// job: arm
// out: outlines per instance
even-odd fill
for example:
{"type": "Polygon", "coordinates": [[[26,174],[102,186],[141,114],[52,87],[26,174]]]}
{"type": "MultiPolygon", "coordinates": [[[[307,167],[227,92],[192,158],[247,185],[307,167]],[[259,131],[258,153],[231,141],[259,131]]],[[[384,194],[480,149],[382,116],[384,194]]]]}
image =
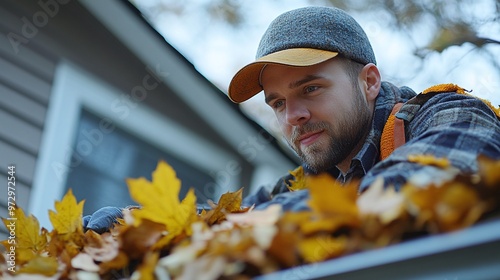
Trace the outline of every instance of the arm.
{"type": "Polygon", "coordinates": [[[273,199],[273,197],[281,193],[289,192],[288,186],[290,185],[290,181],[294,179],[293,175],[287,174],[279,179],[276,183],[271,193],[264,187],[260,187],[258,191],[244,198],[243,203],[241,203],[245,206],[249,206],[253,205],[257,206],[261,204],[265,203],[273,199]]]}
{"type": "Polygon", "coordinates": [[[408,161],[408,156],[415,154],[429,154],[439,158],[447,158],[453,166],[463,173],[477,172],[476,158],[480,153],[494,159],[500,159],[500,121],[491,109],[478,99],[457,93],[440,93],[429,99],[419,110],[410,123],[406,125],[407,143],[395,150],[390,156],[373,167],[362,180],[360,190],[365,190],[379,176],[383,176],[386,186],[393,185],[398,189],[413,175],[419,172],[435,172],[438,168],[430,166],[424,166],[408,161]]]}

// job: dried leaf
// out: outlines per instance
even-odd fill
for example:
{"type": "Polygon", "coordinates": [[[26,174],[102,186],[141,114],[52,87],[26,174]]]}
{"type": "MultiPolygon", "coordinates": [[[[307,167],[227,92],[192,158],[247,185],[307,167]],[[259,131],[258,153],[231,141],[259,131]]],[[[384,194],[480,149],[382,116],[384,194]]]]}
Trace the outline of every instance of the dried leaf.
{"type": "Polygon", "coordinates": [[[105,233],[100,235],[90,230],[85,233],[85,245],[83,251],[92,257],[92,259],[98,262],[103,262],[110,261],[114,259],[118,256],[119,252],[119,245],[118,241],[114,239],[110,233],[105,233]]]}
{"type": "Polygon", "coordinates": [[[84,236],[83,232],[77,232],[64,234],[60,234],[54,229],[49,236],[48,251],[50,255],[54,256],[58,256],[61,261],[66,264],[70,266],[71,259],[79,253],[84,245],[84,236]]]}
{"type": "Polygon", "coordinates": [[[304,170],[302,166],[298,166],[295,170],[288,172],[295,177],[294,178],[290,183],[292,184],[287,188],[291,191],[296,191],[304,189],[308,188],[307,187],[307,186],[305,178],[304,170]]]}
{"type": "Polygon", "coordinates": [[[175,277],[181,275],[183,267],[187,264],[192,262],[198,257],[200,252],[206,249],[208,243],[204,242],[194,242],[186,246],[176,247],[172,253],[167,256],[162,258],[158,261],[159,266],[165,268],[169,274],[175,277]]]}
{"type": "Polygon", "coordinates": [[[300,224],[300,231],[305,235],[310,235],[317,234],[323,232],[334,233],[338,230],[345,228],[355,228],[359,226],[359,221],[358,217],[352,217],[345,215],[340,214],[338,215],[334,215],[326,216],[322,215],[318,216],[314,216],[313,219],[307,220],[300,224]]]}
{"type": "Polygon", "coordinates": [[[441,232],[453,230],[465,227],[477,221],[482,214],[486,211],[487,206],[481,203],[476,192],[472,189],[460,182],[453,181],[445,184],[439,187],[431,186],[423,189],[406,186],[403,191],[408,200],[408,209],[417,219],[417,226],[429,226],[425,228],[431,232],[441,232]]]}
{"type": "Polygon", "coordinates": [[[129,259],[127,255],[122,251],[119,251],[118,255],[113,259],[109,261],[102,262],[99,264],[100,270],[103,273],[113,270],[116,270],[126,268],[129,263],[129,259]]]}
{"type": "Polygon", "coordinates": [[[478,172],[484,183],[485,184],[489,187],[498,187],[500,184],[500,160],[495,161],[495,160],[488,158],[485,156],[479,156],[478,159],[478,167],[479,171],[478,172]]]}
{"type": "Polygon", "coordinates": [[[314,213],[318,213],[332,215],[343,214],[357,219],[359,212],[356,204],[357,194],[357,184],[342,185],[328,174],[319,174],[321,175],[307,177],[307,184],[310,191],[310,199],[308,204],[314,213]]]}
{"type": "Polygon", "coordinates": [[[140,258],[153,248],[153,247],[158,241],[163,236],[168,233],[165,230],[165,226],[161,224],[147,220],[143,220],[141,224],[137,227],[133,226],[128,227],[123,230],[120,234],[119,239],[122,245],[122,250],[126,253],[128,257],[132,259],[136,259],[140,258]]]}
{"type": "Polygon", "coordinates": [[[154,275],[155,268],[159,258],[159,253],[157,252],[148,252],[145,257],[143,262],[142,263],[135,271],[132,275],[131,279],[150,280],[154,280],[156,279],[154,275]]]}
{"type": "Polygon", "coordinates": [[[285,227],[280,227],[279,231],[275,235],[267,251],[268,255],[278,262],[282,267],[292,267],[298,265],[299,263],[297,248],[297,245],[301,237],[297,232],[287,225],[283,226],[285,227]]]}
{"type": "Polygon", "coordinates": [[[458,183],[449,183],[442,188],[446,189],[436,208],[436,212],[438,217],[438,221],[442,230],[447,231],[455,230],[469,226],[476,222],[485,212],[488,208],[488,206],[480,201],[478,195],[473,189],[469,188],[465,185],[458,183]]]}
{"type": "Polygon", "coordinates": [[[208,211],[204,218],[210,226],[211,225],[216,224],[221,222],[226,219],[226,214],[235,212],[239,211],[241,207],[242,197],[242,193],[243,189],[242,188],[235,192],[228,192],[222,195],[215,209],[208,211]]]}
{"type": "Polygon", "coordinates": [[[273,238],[276,234],[278,230],[277,226],[271,225],[259,225],[253,227],[253,231],[252,235],[255,242],[259,248],[265,250],[269,248],[272,242],[273,238]]]}
{"type": "Polygon", "coordinates": [[[347,249],[347,244],[345,238],[332,238],[334,237],[319,235],[321,236],[312,237],[302,240],[298,245],[299,250],[301,255],[306,262],[311,263],[318,262],[335,257],[339,256],[347,249]]]}
{"type": "Polygon", "coordinates": [[[85,253],[81,253],[72,258],[71,263],[72,267],[78,269],[80,269],[91,272],[98,272],[100,267],[96,264],[91,256],[85,253]]]}
{"type": "Polygon", "coordinates": [[[179,279],[189,279],[206,280],[217,279],[223,275],[225,269],[227,269],[230,267],[227,262],[223,257],[219,256],[210,257],[208,256],[203,256],[189,263],[184,269],[182,273],[179,277],[179,279]]]}
{"type": "Polygon", "coordinates": [[[18,273],[38,274],[46,276],[52,276],[56,274],[58,270],[59,265],[57,259],[54,257],[41,256],[37,256],[31,260],[26,264],[19,269],[18,273]]]}
{"type": "Polygon", "coordinates": [[[53,227],[59,234],[63,234],[77,232],[83,232],[82,215],[83,211],[83,207],[84,201],[77,203],[76,199],[73,194],[71,188],[67,193],[61,201],[55,201],[55,207],[56,211],[49,210],[49,217],[53,227]]]}
{"type": "Polygon", "coordinates": [[[274,225],[278,220],[282,213],[282,208],[280,204],[274,204],[269,206],[263,210],[256,210],[248,212],[242,213],[230,213],[226,214],[226,219],[230,222],[243,226],[261,225],[274,225]]]}
{"type": "Polygon", "coordinates": [[[402,214],[403,210],[404,196],[400,193],[395,191],[395,189],[391,187],[384,190],[383,179],[379,178],[362,194],[358,198],[356,203],[362,215],[373,215],[377,216],[383,224],[389,223],[398,218],[402,214]]]}
{"type": "Polygon", "coordinates": [[[408,157],[408,161],[410,162],[417,163],[423,165],[430,165],[435,166],[441,168],[446,168],[450,167],[450,163],[448,159],[444,158],[438,158],[433,155],[429,155],[420,154],[416,155],[409,155],[408,157]]]}

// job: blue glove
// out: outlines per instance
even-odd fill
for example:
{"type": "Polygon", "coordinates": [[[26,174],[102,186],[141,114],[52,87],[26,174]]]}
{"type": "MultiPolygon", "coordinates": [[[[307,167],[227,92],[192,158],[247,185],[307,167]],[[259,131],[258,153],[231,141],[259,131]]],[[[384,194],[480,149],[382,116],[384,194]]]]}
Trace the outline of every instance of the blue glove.
{"type": "Polygon", "coordinates": [[[83,225],[84,231],[92,230],[100,234],[109,231],[113,224],[117,222],[117,218],[123,218],[122,208],[108,206],[99,209],[91,215],[87,215],[83,217],[83,225]]]}
{"type": "Polygon", "coordinates": [[[283,211],[290,211],[295,212],[311,210],[308,205],[309,193],[308,189],[298,190],[299,191],[281,193],[274,196],[272,200],[267,201],[255,206],[255,210],[262,210],[266,208],[272,204],[280,204],[283,211]]]}
{"type": "Polygon", "coordinates": [[[253,205],[257,206],[266,202],[271,201],[272,197],[268,190],[264,187],[260,187],[258,191],[255,193],[244,198],[242,202],[242,205],[248,207],[253,205]]]}

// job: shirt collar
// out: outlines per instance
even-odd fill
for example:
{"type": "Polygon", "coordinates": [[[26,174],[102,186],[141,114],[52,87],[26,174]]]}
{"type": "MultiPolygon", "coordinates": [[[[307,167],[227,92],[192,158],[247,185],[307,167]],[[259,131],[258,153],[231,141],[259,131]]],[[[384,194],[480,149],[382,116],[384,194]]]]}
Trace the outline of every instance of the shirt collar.
{"type": "Polygon", "coordinates": [[[380,145],[382,131],[394,105],[399,102],[404,102],[415,95],[414,91],[407,87],[399,88],[394,85],[387,82],[382,82],[382,85],[379,94],[376,99],[371,127],[370,131],[361,149],[351,162],[351,166],[350,171],[356,169],[356,166],[361,165],[364,175],[379,161],[380,145]]]}

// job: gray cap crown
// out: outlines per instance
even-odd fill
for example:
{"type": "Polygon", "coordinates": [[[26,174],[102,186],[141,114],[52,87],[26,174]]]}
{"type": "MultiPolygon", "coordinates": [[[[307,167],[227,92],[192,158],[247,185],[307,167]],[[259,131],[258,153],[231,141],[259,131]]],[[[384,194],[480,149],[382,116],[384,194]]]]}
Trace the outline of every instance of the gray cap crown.
{"type": "Polygon", "coordinates": [[[372,63],[376,64],[376,60],[370,43],[365,33],[359,24],[352,17],[342,10],[332,7],[306,7],[293,10],[285,13],[276,18],[270,25],[261,40],[258,48],[256,57],[257,59],[269,54],[279,51],[292,48],[311,48],[337,52],[343,56],[363,64],[372,63]]]}

